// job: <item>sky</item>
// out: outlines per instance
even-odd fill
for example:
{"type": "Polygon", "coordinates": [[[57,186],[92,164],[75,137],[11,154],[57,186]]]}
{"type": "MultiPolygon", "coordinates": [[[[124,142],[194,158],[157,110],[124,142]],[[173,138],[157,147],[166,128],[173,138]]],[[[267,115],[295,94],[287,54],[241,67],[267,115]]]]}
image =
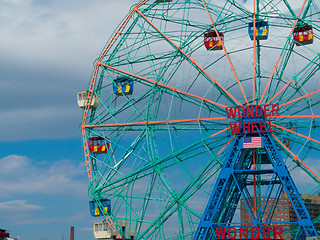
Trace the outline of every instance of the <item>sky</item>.
{"type": "Polygon", "coordinates": [[[78,107],[76,101],[76,93],[87,89],[93,68],[93,63],[100,53],[111,34],[128,12],[133,2],[128,0],[80,0],[76,1],[66,0],[0,0],[0,100],[0,167],[0,228],[10,230],[11,236],[18,236],[24,240],[48,239],[52,240],[69,239],[70,226],[75,226],[75,240],[93,239],[92,226],[96,220],[89,215],[87,189],[88,184],[83,159],[80,134],[78,128],[82,118],[82,111],[78,107]]]}
{"type": "Polygon", "coordinates": [[[18,236],[23,240],[32,240],[45,239],[52,240],[69,239],[70,226],[75,226],[75,240],[93,240],[92,225],[96,220],[90,216],[88,206],[89,199],[87,193],[88,182],[83,161],[81,138],[78,127],[82,118],[82,110],[78,108],[76,101],[76,93],[86,90],[91,77],[94,61],[99,55],[114,30],[129,11],[132,4],[138,1],[125,0],[0,0],[0,131],[0,228],[10,230],[11,236],[18,236]]]}

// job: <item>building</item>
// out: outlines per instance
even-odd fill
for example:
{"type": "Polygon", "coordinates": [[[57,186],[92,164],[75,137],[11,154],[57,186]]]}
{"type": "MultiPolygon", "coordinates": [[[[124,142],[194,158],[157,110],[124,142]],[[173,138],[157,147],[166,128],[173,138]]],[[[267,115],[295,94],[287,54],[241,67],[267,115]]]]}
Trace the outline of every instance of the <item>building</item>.
{"type": "MultiPolygon", "coordinates": [[[[297,222],[298,220],[297,216],[288,197],[286,193],[282,193],[281,196],[276,204],[275,211],[274,209],[273,215],[271,210],[272,208],[272,204],[275,203],[275,199],[271,198],[268,205],[266,207],[266,213],[263,217],[262,221],[265,222],[281,223],[284,222],[297,222]],[[270,220],[271,217],[271,222],[270,220]]],[[[320,218],[320,196],[316,196],[304,194],[302,198],[310,215],[312,219],[320,218]]],[[[240,205],[240,218],[242,223],[248,223],[253,222],[243,200],[241,198],[240,205]]],[[[295,229],[285,228],[284,227],[284,231],[283,235],[284,239],[290,239],[290,233],[295,229]]],[[[316,229],[320,231],[320,221],[315,224],[316,229]]],[[[261,201],[262,203],[262,198],[261,201]]]]}

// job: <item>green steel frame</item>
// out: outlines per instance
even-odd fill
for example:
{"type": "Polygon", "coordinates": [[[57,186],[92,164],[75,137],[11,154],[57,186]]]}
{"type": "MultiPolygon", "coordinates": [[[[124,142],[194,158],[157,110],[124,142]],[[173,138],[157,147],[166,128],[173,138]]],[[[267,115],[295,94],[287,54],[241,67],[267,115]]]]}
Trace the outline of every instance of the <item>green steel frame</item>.
{"type": "MultiPolygon", "coordinates": [[[[284,0],[274,1],[270,0],[226,1],[192,0],[152,1],[144,0],[133,7],[114,33],[96,61],[94,70],[88,88],[88,96],[81,126],[85,159],[89,182],[89,196],[103,209],[100,200],[106,198],[111,199],[112,205],[111,215],[105,214],[103,218],[111,228],[120,228],[118,222],[122,219],[128,219],[129,227],[137,229],[137,239],[191,239],[197,227],[217,176],[233,139],[224,108],[253,104],[280,104],[280,116],[270,119],[276,132],[274,136],[290,174],[306,174],[310,191],[304,188],[303,182],[296,184],[304,189],[303,193],[317,194],[320,190],[318,174],[319,170],[309,159],[317,159],[320,148],[319,128],[320,108],[319,63],[320,49],[319,38],[320,24],[319,1],[308,0],[300,2],[284,0]],[[291,36],[295,27],[304,24],[313,25],[314,44],[298,46],[291,36]],[[270,28],[268,40],[250,39],[248,35],[248,22],[267,20],[270,28]],[[202,36],[209,31],[224,32],[223,51],[206,51],[202,36]],[[132,95],[114,95],[113,85],[117,77],[126,77],[134,80],[134,91],[132,95]],[[95,154],[89,151],[88,138],[102,136],[111,146],[106,154],[95,154]],[[97,109],[90,109],[90,103],[94,95],[98,97],[100,104],[97,109]]],[[[257,200],[265,191],[257,178],[257,200]]],[[[257,168],[262,168],[257,157],[257,168]]],[[[239,214],[240,205],[235,214],[239,214]]]]}

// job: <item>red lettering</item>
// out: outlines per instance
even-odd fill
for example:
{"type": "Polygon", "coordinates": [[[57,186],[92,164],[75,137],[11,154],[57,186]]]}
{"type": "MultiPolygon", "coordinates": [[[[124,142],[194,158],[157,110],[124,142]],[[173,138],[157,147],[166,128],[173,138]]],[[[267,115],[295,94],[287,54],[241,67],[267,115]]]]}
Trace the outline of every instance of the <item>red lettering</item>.
{"type": "Polygon", "coordinates": [[[283,228],[281,227],[274,227],[274,239],[283,239],[281,234],[283,233],[283,228]],[[279,238],[276,237],[280,236],[279,237],[279,238]],[[276,230],[281,230],[279,231],[276,230]]]}
{"type": "Polygon", "coordinates": [[[254,133],[258,133],[258,129],[256,125],[257,122],[258,124],[258,121],[252,121],[251,124],[251,132],[254,133]]]}
{"type": "Polygon", "coordinates": [[[248,106],[246,107],[247,117],[254,117],[254,111],[253,106],[248,106]]]}
{"type": "Polygon", "coordinates": [[[263,233],[263,239],[271,239],[271,237],[270,237],[265,236],[271,234],[270,231],[266,231],[269,229],[271,229],[271,227],[262,227],[263,233]]]}
{"type": "Polygon", "coordinates": [[[246,129],[247,129],[247,133],[250,133],[251,127],[251,122],[247,122],[247,126],[245,121],[244,123],[243,121],[243,133],[246,133],[246,129]]]}
{"type": "Polygon", "coordinates": [[[245,108],[243,106],[239,106],[238,109],[238,114],[239,118],[241,118],[245,117],[245,108]],[[241,108],[241,112],[240,110],[241,108]]]}
{"type": "Polygon", "coordinates": [[[264,105],[263,109],[264,107],[264,116],[267,117],[271,116],[272,115],[267,113],[272,110],[266,108],[271,106],[269,104],[265,104],[267,105],[264,105]]]}
{"type": "Polygon", "coordinates": [[[236,108],[228,107],[226,107],[226,111],[227,117],[228,119],[232,118],[236,118],[236,114],[237,110],[236,108]]]}
{"type": "MultiPolygon", "coordinates": [[[[254,105],[243,107],[245,106],[233,107],[226,107],[226,113],[227,119],[234,118],[250,118],[266,116],[265,117],[275,116],[279,116],[279,104],[267,104],[263,106],[259,105],[254,105]]],[[[261,121],[251,121],[230,123],[231,134],[240,134],[240,132],[247,133],[266,133],[270,132],[271,133],[276,132],[276,130],[271,128],[271,120],[265,120],[261,121]],[[257,125],[260,124],[260,127],[257,125]],[[241,130],[242,127],[242,131],[241,130]]]]}
{"type": "Polygon", "coordinates": [[[233,118],[256,117],[260,117],[264,115],[265,117],[274,116],[279,116],[279,110],[280,108],[278,104],[274,104],[270,105],[271,104],[267,104],[263,106],[259,105],[254,105],[243,107],[245,106],[233,107],[226,107],[226,114],[228,119],[233,118]]]}
{"type": "Polygon", "coordinates": [[[229,227],[228,231],[228,235],[229,239],[235,239],[237,235],[237,232],[235,227],[229,227]],[[233,235],[233,236],[230,235],[234,234],[233,235]],[[234,231],[231,231],[232,230],[234,231]]]}
{"type": "Polygon", "coordinates": [[[279,116],[279,112],[278,114],[279,109],[279,105],[277,104],[272,104],[272,115],[275,116],[275,115],[279,116]]]}
{"type": "Polygon", "coordinates": [[[267,121],[260,121],[260,133],[267,133],[267,130],[265,130],[267,126],[263,123],[267,123],[267,121]]]}
{"type": "Polygon", "coordinates": [[[237,133],[238,135],[240,132],[241,126],[241,122],[237,123],[239,122],[235,122],[232,126],[232,123],[228,123],[230,124],[231,133],[233,134],[237,133]]]}
{"type": "MultiPolygon", "coordinates": [[[[282,238],[283,228],[281,227],[273,227],[273,239],[272,237],[272,227],[270,227],[266,226],[262,227],[262,238],[261,238],[260,234],[260,230],[259,227],[257,227],[253,226],[252,228],[251,226],[251,233],[249,236],[249,227],[239,227],[239,239],[267,239],[265,240],[276,239],[284,239],[282,238]]],[[[228,235],[227,234],[228,239],[237,239],[238,233],[236,228],[234,227],[229,227],[228,229],[225,227],[216,227],[216,233],[217,239],[225,239],[226,237],[226,231],[228,235]]]]}
{"type": "Polygon", "coordinates": [[[245,228],[246,232],[245,233],[242,227],[239,228],[240,236],[240,238],[241,240],[243,235],[245,238],[246,239],[250,238],[249,237],[248,231],[248,227],[245,228]]]}
{"type": "Polygon", "coordinates": [[[251,230],[251,239],[258,239],[260,238],[259,234],[260,236],[259,229],[258,227],[252,227],[251,230]]]}
{"type": "Polygon", "coordinates": [[[272,130],[271,127],[271,121],[269,119],[268,123],[269,127],[269,132],[276,132],[276,130],[272,130]]]}
{"type": "Polygon", "coordinates": [[[260,105],[256,105],[255,108],[256,117],[261,117],[263,113],[262,108],[262,106],[260,105]],[[260,109],[258,112],[258,107],[260,109]]]}
{"type": "Polygon", "coordinates": [[[222,227],[216,227],[216,234],[218,239],[225,239],[225,238],[226,226],[225,228],[224,226],[222,231],[222,227]]]}

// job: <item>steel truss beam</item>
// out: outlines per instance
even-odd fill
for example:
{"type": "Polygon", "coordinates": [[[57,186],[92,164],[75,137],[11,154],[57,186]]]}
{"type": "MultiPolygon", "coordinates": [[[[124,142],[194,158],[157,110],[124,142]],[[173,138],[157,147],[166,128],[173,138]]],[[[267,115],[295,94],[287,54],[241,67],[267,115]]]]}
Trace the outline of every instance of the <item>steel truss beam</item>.
{"type": "Polygon", "coordinates": [[[230,146],[231,147],[220,172],[194,237],[195,240],[203,240],[222,239],[216,235],[218,228],[230,228],[249,227],[256,227],[260,229],[260,238],[263,239],[263,227],[278,226],[299,227],[294,239],[304,239],[311,236],[319,236],[305,205],[280,154],[278,147],[275,142],[271,133],[259,133],[253,137],[261,137],[262,143],[262,147],[259,151],[267,168],[259,169],[255,169],[253,159],[254,152],[252,148],[243,148],[243,138],[249,134],[242,134],[236,135],[230,146]],[[274,211],[283,190],[286,193],[298,218],[297,222],[276,223],[271,221],[274,211]],[[257,179],[263,179],[263,185],[267,185],[268,187],[265,193],[261,193],[263,201],[255,211],[255,198],[250,190],[253,184],[252,180],[252,176],[261,176],[257,179]],[[233,219],[241,197],[244,201],[245,205],[253,221],[249,223],[234,223],[233,219]],[[269,206],[269,210],[267,212],[267,206],[269,206]],[[274,197],[271,197],[272,192],[274,197]]]}

